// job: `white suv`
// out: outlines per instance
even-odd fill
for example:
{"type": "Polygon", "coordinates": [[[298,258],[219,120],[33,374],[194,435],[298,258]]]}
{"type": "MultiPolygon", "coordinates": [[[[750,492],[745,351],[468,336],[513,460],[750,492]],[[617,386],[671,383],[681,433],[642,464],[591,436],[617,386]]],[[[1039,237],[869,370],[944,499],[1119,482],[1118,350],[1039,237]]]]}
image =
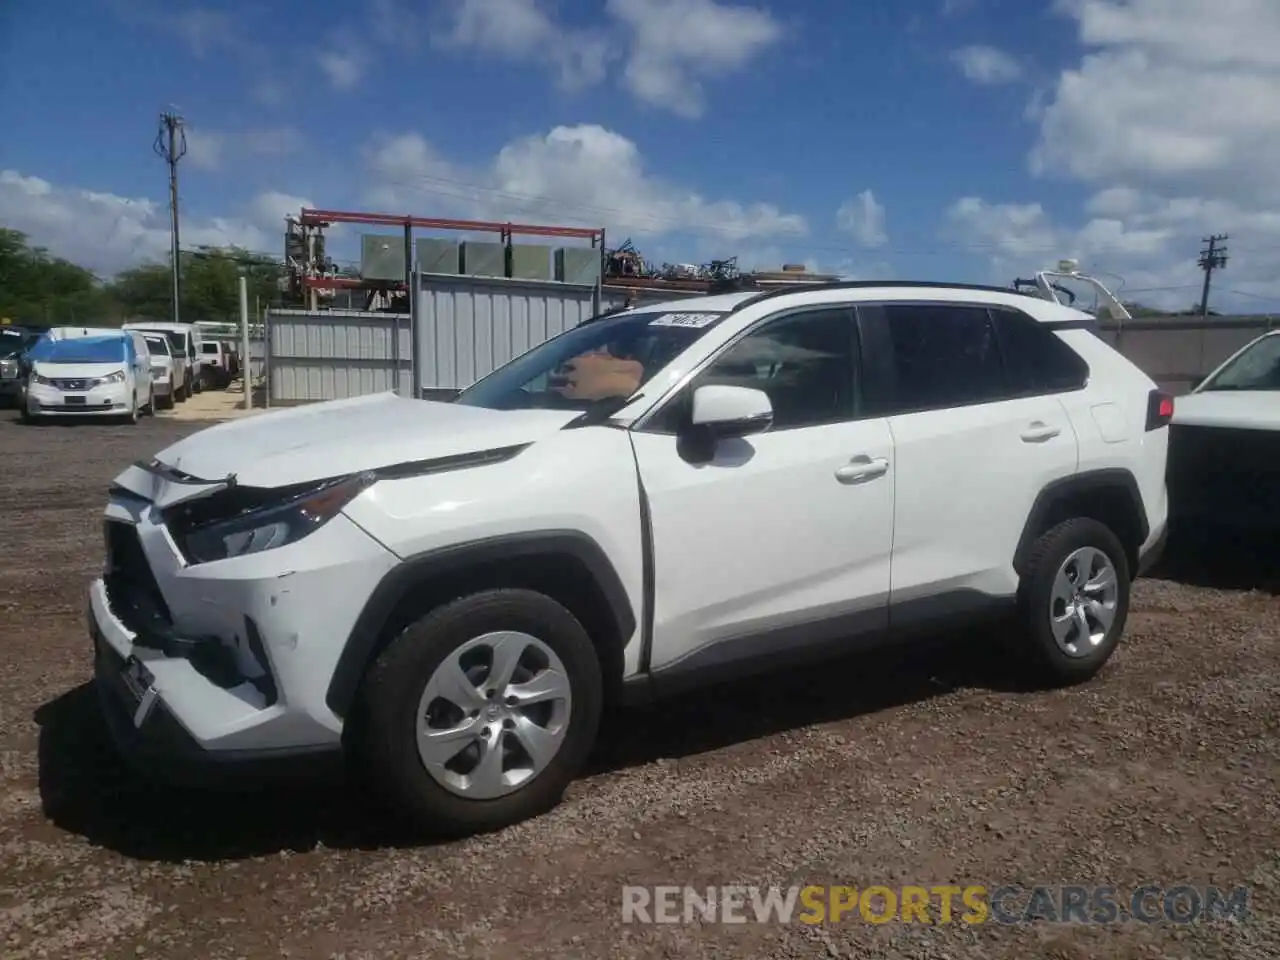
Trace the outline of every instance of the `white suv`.
{"type": "Polygon", "coordinates": [[[410,816],[436,833],[458,834],[508,825],[553,806],[590,752],[603,707],[753,670],[766,671],[991,612],[1017,616],[1009,641],[1037,679],[1066,684],[1089,679],[1110,656],[1124,629],[1132,580],[1163,544],[1166,521],[1165,466],[1172,398],[1093,333],[1089,315],[999,288],[911,283],[839,283],[683,300],[597,318],[539,345],[445,403],[376,395],[280,411],[205,429],[119,475],[106,508],[107,567],[89,591],[100,689],[119,743],[153,769],[230,769],[225,761],[282,761],[329,750],[371,771],[410,816]]]}

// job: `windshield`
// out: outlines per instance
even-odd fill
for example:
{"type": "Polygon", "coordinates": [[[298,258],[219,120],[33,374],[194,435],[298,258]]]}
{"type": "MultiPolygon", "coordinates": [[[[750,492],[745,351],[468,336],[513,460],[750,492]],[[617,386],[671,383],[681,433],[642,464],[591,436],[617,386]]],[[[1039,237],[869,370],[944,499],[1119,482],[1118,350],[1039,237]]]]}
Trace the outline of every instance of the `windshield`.
{"type": "Polygon", "coordinates": [[[544,408],[606,414],[619,408],[649,379],[721,320],[726,312],[698,312],[693,306],[683,313],[670,310],[621,313],[591,320],[540,344],[472,385],[455,399],[454,403],[503,410],[544,408]]]}
{"type": "Polygon", "coordinates": [[[148,336],[164,336],[170,344],[172,356],[186,356],[186,344],[187,336],[186,332],[163,330],[143,330],[144,334],[148,336]]]}
{"type": "Polygon", "coordinates": [[[6,356],[19,352],[36,339],[36,335],[24,330],[0,329],[0,356],[6,356]]]}
{"type": "Polygon", "coordinates": [[[37,342],[30,351],[30,355],[33,360],[48,363],[120,363],[124,361],[126,352],[126,339],[121,336],[97,336],[58,341],[43,339],[37,342]]]}
{"type": "Polygon", "coordinates": [[[1280,390],[1280,335],[1268,335],[1257,341],[1244,351],[1201,387],[1201,391],[1226,390],[1280,390]]]}
{"type": "Polygon", "coordinates": [[[150,351],[153,355],[170,356],[170,351],[167,339],[161,336],[145,336],[145,340],[150,351]]]}

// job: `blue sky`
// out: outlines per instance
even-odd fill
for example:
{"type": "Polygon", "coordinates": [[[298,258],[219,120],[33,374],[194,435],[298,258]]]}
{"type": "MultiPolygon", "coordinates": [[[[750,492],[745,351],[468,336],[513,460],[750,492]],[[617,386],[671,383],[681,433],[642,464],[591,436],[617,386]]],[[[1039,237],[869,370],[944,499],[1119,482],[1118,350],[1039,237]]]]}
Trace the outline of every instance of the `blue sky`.
{"type": "MultiPolygon", "coordinates": [[[[280,250],[280,216],[306,202],[322,207],[606,226],[613,241],[630,236],[651,259],[691,261],[738,254],[745,266],[800,261],[854,275],[1009,281],[1067,255],[1118,277],[1135,298],[1187,305],[1199,291],[1194,259],[1207,232],[1232,232],[1232,258],[1222,280],[1224,307],[1280,310],[1280,197],[1271,171],[1280,159],[1280,5],[1270,0],[910,0],[897,3],[753,0],[347,0],[343,3],[86,0],[75,18],[29,0],[11,0],[0,15],[1,130],[21,132],[0,145],[0,220],[105,273],[166,251],[165,166],[151,151],[158,111],[173,103],[188,120],[189,151],[181,166],[185,240],[280,250]],[[1190,109],[1196,88],[1214,90],[1214,109],[1190,109]]],[[[350,230],[336,252],[354,256],[350,230]]]]}

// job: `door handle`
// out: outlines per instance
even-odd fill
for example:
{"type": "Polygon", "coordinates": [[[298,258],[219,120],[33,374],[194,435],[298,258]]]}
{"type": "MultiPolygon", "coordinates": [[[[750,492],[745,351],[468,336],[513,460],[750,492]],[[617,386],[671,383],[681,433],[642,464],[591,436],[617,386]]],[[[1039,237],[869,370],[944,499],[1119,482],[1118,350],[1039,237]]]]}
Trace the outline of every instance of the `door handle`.
{"type": "Polygon", "coordinates": [[[1026,442],[1044,442],[1058,436],[1061,432],[1061,427],[1049,426],[1040,421],[1033,421],[1021,434],[1022,440],[1026,442]]]}
{"type": "Polygon", "coordinates": [[[888,460],[883,458],[872,458],[865,456],[854,457],[848,464],[835,470],[835,479],[844,484],[853,484],[863,482],[884,475],[890,466],[888,460]]]}

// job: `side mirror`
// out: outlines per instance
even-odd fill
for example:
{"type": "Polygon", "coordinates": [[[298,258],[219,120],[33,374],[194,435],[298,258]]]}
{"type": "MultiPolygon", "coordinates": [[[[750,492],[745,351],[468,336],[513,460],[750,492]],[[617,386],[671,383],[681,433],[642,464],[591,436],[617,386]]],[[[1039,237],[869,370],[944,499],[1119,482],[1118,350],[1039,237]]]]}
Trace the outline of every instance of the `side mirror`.
{"type": "Polygon", "coordinates": [[[693,395],[690,423],[697,430],[704,431],[716,440],[744,437],[765,431],[772,425],[773,411],[769,396],[759,389],[728,385],[705,385],[696,389],[693,395]]]}

